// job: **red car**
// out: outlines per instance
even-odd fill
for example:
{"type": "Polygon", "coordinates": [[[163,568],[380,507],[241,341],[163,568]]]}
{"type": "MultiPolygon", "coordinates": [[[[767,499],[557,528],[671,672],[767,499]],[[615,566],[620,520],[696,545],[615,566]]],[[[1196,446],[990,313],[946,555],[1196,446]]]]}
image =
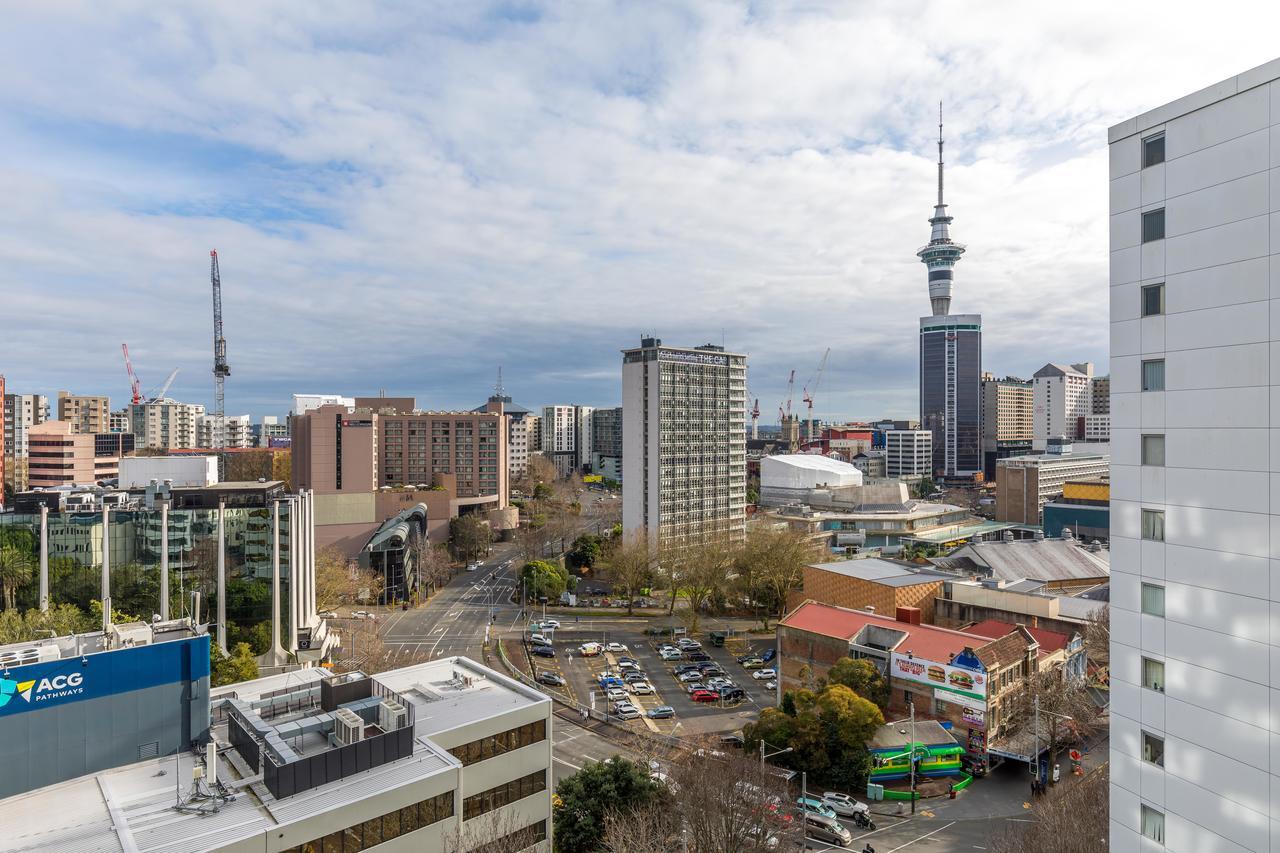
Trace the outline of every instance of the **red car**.
{"type": "Polygon", "coordinates": [[[715,692],[708,690],[696,690],[691,693],[690,698],[696,702],[714,703],[720,701],[720,696],[715,692]]]}

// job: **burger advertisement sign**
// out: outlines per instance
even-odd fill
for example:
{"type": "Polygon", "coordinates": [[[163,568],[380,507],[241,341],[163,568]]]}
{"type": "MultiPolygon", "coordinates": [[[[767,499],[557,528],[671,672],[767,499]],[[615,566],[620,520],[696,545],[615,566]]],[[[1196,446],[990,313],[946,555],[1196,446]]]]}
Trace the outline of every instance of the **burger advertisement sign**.
{"type": "Polygon", "coordinates": [[[901,680],[912,681],[979,702],[985,703],[987,695],[986,674],[974,670],[952,666],[919,658],[913,658],[893,652],[891,662],[891,676],[901,680]]]}

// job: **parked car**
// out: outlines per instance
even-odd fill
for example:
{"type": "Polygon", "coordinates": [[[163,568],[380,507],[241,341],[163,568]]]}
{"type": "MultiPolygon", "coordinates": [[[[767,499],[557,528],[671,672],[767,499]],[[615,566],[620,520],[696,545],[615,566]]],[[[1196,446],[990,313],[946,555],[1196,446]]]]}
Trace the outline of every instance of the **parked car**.
{"type": "Polygon", "coordinates": [[[763,681],[776,679],[776,671],[771,668],[767,668],[763,669],[759,669],[752,673],[752,679],[763,681]]]}
{"type": "Polygon", "coordinates": [[[535,645],[530,650],[533,655],[542,657],[553,658],[557,656],[554,648],[550,646],[543,646],[535,645]]]}
{"type": "Polygon", "coordinates": [[[351,618],[362,619],[370,619],[374,618],[372,614],[364,610],[358,610],[351,613],[351,618]]]}
{"type": "Polygon", "coordinates": [[[614,714],[624,720],[635,719],[643,715],[638,707],[633,704],[628,702],[615,705],[614,714]]]}
{"type": "Polygon", "coordinates": [[[850,831],[833,817],[807,812],[804,816],[804,829],[806,837],[830,844],[834,844],[844,848],[852,844],[852,837],[850,831]]]}
{"type": "Polygon", "coordinates": [[[758,657],[753,656],[740,661],[740,664],[746,669],[758,669],[764,666],[763,660],[758,657]]]}
{"type": "Polygon", "coordinates": [[[623,680],[628,684],[647,681],[648,679],[646,674],[641,671],[636,671],[634,672],[630,672],[623,676],[623,680]]]}
{"type": "Polygon", "coordinates": [[[554,619],[544,619],[530,623],[531,627],[540,630],[555,630],[560,628],[560,623],[554,619]]]}
{"type": "Polygon", "coordinates": [[[776,648],[771,648],[768,649],[760,656],[762,661],[766,663],[773,661],[776,656],[776,648]]]}
{"type": "Polygon", "coordinates": [[[651,685],[646,681],[639,681],[629,684],[632,693],[636,695],[652,695],[654,691],[651,685]]]}
{"type": "Polygon", "coordinates": [[[613,653],[624,653],[629,651],[627,645],[617,642],[609,642],[606,646],[606,651],[613,653]]]}
{"type": "Polygon", "coordinates": [[[828,817],[834,820],[837,817],[835,811],[821,800],[812,796],[796,798],[795,804],[801,812],[813,813],[828,817]]]}
{"type": "Polygon", "coordinates": [[[770,680],[765,683],[764,687],[768,690],[773,691],[777,690],[777,680],[770,680]]]}
{"type": "Polygon", "coordinates": [[[672,706],[662,705],[649,710],[648,717],[652,719],[665,719],[675,717],[675,712],[672,706]]]}
{"type": "Polygon", "coordinates": [[[852,817],[856,814],[869,811],[868,805],[860,802],[847,794],[836,792],[823,792],[821,800],[839,817],[852,817]]]}
{"type": "Polygon", "coordinates": [[[606,698],[611,701],[619,701],[627,699],[628,694],[622,687],[606,687],[603,692],[606,698]]]}
{"type": "Polygon", "coordinates": [[[702,682],[698,681],[696,682],[691,682],[683,684],[682,686],[686,693],[691,695],[693,693],[700,690],[707,690],[706,686],[702,682]]]}
{"type": "Polygon", "coordinates": [[[676,641],[676,645],[680,648],[685,650],[692,649],[701,649],[701,644],[697,641],[687,637],[681,637],[676,641]]]}
{"type": "Polygon", "coordinates": [[[692,663],[682,663],[673,668],[673,672],[678,676],[688,672],[701,672],[700,667],[692,663]]]}
{"type": "Polygon", "coordinates": [[[333,611],[322,611],[317,614],[319,618],[326,619],[335,619],[339,618],[337,613],[333,611]]]}
{"type": "Polygon", "coordinates": [[[712,703],[720,701],[720,697],[716,692],[704,689],[693,691],[689,696],[694,702],[705,703],[712,703]]]}
{"type": "Polygon", "coordinates": [[[623,672],[631,672],[638,671],[642,668],[636,663],[630,660],[618,663],[619,669],[623,672]]]}
{"type": "Polygon", "coordinates": [[[565,685],[566,681],[561,675],[547,671],[539,671],[535,679],[540,683],[551,686],[561,686],[565,685]]]}
{"type": "Polygon", "coordinates": [[[536,646],[551,646],[552,644],[550,640],[542,635],[537,633],[530,635],[529,640],[530,643],[536,646]]]}
{"type": "Polygon", "coordinates": [[[731,701],[737,699],[745,699],[745,692],[742,688],[734,686],[720,688],[718,692],[721,699],[725,701],[731,701]]]}
{"type": "Polygon", "coordinates": [[[600,655],[602,651],[602,646],[598,643],[590,642],[580,645],[578,650],[580,655],[584,657],[592,657],[600,655]]]}
{"type": "Polygon", "coordinates": [[[686,652],[687,659],[692,662],[703,662],[711,660],[710,656],[704,652],[695,650],[693,651],[686,652]]]}
{"type": "Polygon", "coordinates": [[[658,652],[663,661],[669,661],[680,660],[683,656],[682,652],[677,649],[665,649],[658,652]]]}
{"type": "Polygon", "coordinates": [[[618,665],[634,664],[638,664],[637,659],[627,656],[620,656],[616,658],[618,665]]]}
{"type": "Polygon", "coordinates": [[[686,683],[690,682],[701,681],[702,677],[701,673],[695,670],[683,673],[679,675],[679,680],[686,683]]]}
{"type": "Polygon", "coordinates": [[[625,683],[622,679],[610,676],[602,676],[598,681],[598,685],[603,689],[611,688],[612,687],[622,689],[625,685],[625,683]]]}

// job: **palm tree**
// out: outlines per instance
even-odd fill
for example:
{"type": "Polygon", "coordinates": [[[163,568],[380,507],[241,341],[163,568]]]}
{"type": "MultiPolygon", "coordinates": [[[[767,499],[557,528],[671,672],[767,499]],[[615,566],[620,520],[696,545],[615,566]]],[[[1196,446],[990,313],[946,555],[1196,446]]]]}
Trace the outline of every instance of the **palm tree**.
{"type": "Polygon", "coordinates": [[[11,610],[15,609],[15,599],[18,588],[30,582],[35,569],[35,562],[30,553],[13,546],[0,547],[0,583],[3,587],[5,608],[11,610]]]}

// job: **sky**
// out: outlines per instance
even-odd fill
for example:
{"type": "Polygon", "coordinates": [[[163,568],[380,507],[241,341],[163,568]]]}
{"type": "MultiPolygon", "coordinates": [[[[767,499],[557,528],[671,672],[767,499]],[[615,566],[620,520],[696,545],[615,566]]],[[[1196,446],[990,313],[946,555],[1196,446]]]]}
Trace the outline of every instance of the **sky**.
{"type": "Polygon", "coordinates": [[[938,101],[945,102],[946,188],[954,238],[969,247],[957,268],[952,312],[984,314],[984,370],[1027,377],[1047,361],[1107,363],[1107,127],[1276,57],[1280,4],[1215,2],[1213,15],[1178,3],[741,2],[417,3],[273,2],[233,3],[45,2],[10,6],[0,34],[0,367],[12,393],[107,393],[120,406],[130,391],[119,346],[126,341],[146,392],[180,369],[169,396],[210,405],[212,397],[209,249],[219,251],[229,365],[227,413],[284,415],[294,393],[415,395],[423,409],[474,408],[490,394],[500,365],[507,394],[529,408],[555,403],[620,404],[621,350],[652,334],[673,345],[721,344],[749,354],[748,389],[770,424],[796,370],[795,408],[828,347],[832,352],[814,395],[817,418],[916,417],[918,317],[929,312],[925,269],[914,254],[928,240],[934,195],[938,101]]]}

